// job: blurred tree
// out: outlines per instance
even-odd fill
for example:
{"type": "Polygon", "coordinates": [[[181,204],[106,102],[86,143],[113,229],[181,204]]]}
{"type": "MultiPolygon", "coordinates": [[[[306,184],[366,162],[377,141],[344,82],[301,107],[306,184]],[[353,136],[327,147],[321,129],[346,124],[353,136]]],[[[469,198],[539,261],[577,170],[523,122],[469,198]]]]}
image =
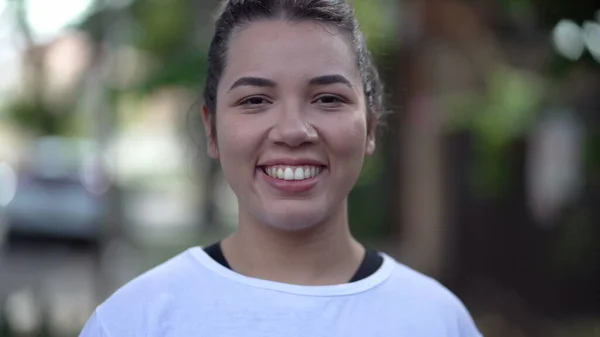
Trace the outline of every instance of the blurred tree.
{"type": "MultiPolygon", "coordinates": [[[[354,235],[360,239],[374,242],[389,241],[390,228],[389,205],[392,204],[390,196],[391,183],[395,176],[389,166],[394,163],[394,152],[397,147],[388,140],[396,135],[394,127],[386,128],[393,123],[387,118],[397,117],[393,114],[389,117],[386,113],[381,132],[378,136],[377,150],[373,157],[366,159],[361,175],[348,200],[350,225],[354,235]]],[[[356,15],[370,50],[377,65],[384,84],[388,84],[396,79],[393,71],[397,49],[395,31],[395,13],[390,9],[395,7],[394,0],[378,0],[376,1],[352,1],[356,15]]],[[[386,93],[390,93],[391,89],[386,87],[386,93]]],[[[395,102],[386,102],[387,105],[395,102]]]]}
{"type": "Polygon", "coordinates": [[[14,12],[18,30],[25,44],[23,61],[25,94],[13,97],[6,106],[5,117],[25,131],[33,132],[36,136],[53,135],[64,135],[73,132],[72,113],[72,107],[59,107],[49,104],[47,97],[48,85],[46,78],[45,58],[47,51],[47,47],[37,45],[27,19],[27,4],[25,0],[13,2],[16,9],[14,12]]]}
{"type": "MultiPolygon", "coordinates": [[[[597,311],[597,300],[600,257],[595,245],[600,223],[596,205],[600,189],[592,177],[600,170],[597,159],[600,153],[592,150],[598,133],[597,94],[600,83],[599,65],[588,56],[574,62],[564,59],[551,49],[551,30],[560,19],[591,20],[599,6],[591,2],[549,1],[504,1],[493,4],[482,1],[470,1],[478,6],[482,26],[471,32],[490,32],[486,40],[461,41],[455,48],[468,50],[464,57],[477,72],[479,83],[444,98],[450,113],[450,126],[454,127],[450,141],[460,145],[447,148],[457,158],[452,160],[457,170],[469,172],[450,176],[455,190],[452,195],[460,249],[459,269],[465,278],[469,275],[484,275],[498,280],[536,307],[538,313],[565,315],[576,310],[597,311]],[[529,133],[543,110],[555,106],[567,106],[577,118],[585,121],[585,162],[588,166],[582,174],[585,187],[553,221],[554,227],[541,229],[528,208],[525,169],[528,159],[529,133]],[[476,183],[460,185],[463,179],[470,179],[476,183]],[[487,56],[493,56],[486,62],[481,60],[487,56]]],[[[462,76],[454,76],[451,83],[458,88],[462,76]]]]}
{"type": "Polygon", "coordinates": [[[542,83],[535,75],[514,69],[505,64],[494,69],[489,69],[488,84],[484,92],[470,92],[454,94],[448,97],[448,126],[455,131],[467,129],[472,131],[477,140],[476,144],[477,160],[473,169],[473,185],[476,191],[484,197],[498,197],[505,196],[513,186],[513,178],[502,163],[507,159],[504,154],[514,141],[523,137],[532,127],[542,103],[543,88],[542,83]]]}
{"type": "MultiPolygon", "coordinates": [[[[93,33],[98,22],[118,23],[126,12],[128,22],[124,25],[133,33],[116,35],[115,43],[122,46],[127,45],[146,54],[154,64],[149,73],[140,81],[129,87],[113,88],[117,101],[119,96],[133,94],[142,98],[169,87],[181,87],[197,93],[198,102],[191,107],[186,118],[181,119],[181,130],[191,138],[191,156],[195,174],[197,173],[202,186],[199,190],[203,204],[199,209],[200,227],[210,230],[218,230],[219,221],[215,201],[217,182],[218,163],[205,156],[203,127],[200,116],[200,94],[204,82],[207,60],[205,45],[210,32],[207,22],[211,21],[211,13],[214,6],[213,1],[189,0],[170,0],[166,1],[134,0],[129,4],[117,9],[106,7],[97,11],[80,25],[80,29],[93,33]]],[[[188,109],[181,111],[181,117],[188,109]]]]}

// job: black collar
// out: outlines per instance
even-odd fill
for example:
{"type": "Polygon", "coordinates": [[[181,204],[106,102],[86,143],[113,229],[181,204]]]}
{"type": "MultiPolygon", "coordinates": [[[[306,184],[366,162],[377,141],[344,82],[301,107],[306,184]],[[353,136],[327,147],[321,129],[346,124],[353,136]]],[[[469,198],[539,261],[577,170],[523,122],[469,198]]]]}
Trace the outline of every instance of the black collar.
{"type": "MultiPolygon", "coordinates": [[[[380,268],[383,263],[383,258],[375,249],[367,248],[363,259],[357,270],[349,282],[355,282],[368,277],[376,272],[380,268]]],[[[205,248],[204,249],[207,254],[218,263],[229,269],[232,269],[226,259],[221,248],[220,241],[205,248]]]]}

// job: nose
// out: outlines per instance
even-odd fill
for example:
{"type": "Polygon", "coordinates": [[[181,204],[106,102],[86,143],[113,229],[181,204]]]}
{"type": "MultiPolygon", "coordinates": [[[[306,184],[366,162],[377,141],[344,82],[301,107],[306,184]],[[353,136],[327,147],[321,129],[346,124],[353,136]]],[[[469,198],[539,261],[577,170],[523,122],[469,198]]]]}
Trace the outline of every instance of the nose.
{"type": "Polygon", "coordinates": [[[276,144],[285,145],[291,147],[297,147],[306,144],[314,143],[319,138],[316,129],[311,124],[307,122],[306,117],[299,105],[289,105],[281,110],[276,123],[269,133],[269,140],[276,144]]]}

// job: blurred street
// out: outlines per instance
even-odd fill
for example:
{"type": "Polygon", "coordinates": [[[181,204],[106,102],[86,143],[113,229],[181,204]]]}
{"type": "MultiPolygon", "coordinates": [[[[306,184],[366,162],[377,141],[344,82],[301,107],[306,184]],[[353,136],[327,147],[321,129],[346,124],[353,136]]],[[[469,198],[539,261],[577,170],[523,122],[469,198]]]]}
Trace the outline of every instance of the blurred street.
{"type": "Polygon", "coordinates": [[[111,242],[102,249],[85,243],[72,241],[25,238],[17,239],[2,248],[0,256],[0,297],[3,300],[1,314],[13,324],[21,325],[24,330],[43,323],[50,325],[50,330],[59,335],[75,336],[97,304],[129,280],[191,246],[197,244],[201,244],[203,240],[192,240],[197,237],[195,229],[189,228],[181,231],[176,235],[171,232],[172,244],[163,242],[160,246],[148,240],[140,246],[123,240],[111,242]]]}
{"type": "Polygon", "coordinates": [[[56,247],[34,248],[23,245],[8,252],[4,252],[0,258],[0,281],[1,287],[0,298],[6,300],[3,304],[3,314],[11,323],[26,331],[30,328],[43,322],[43,314],[49,314],[48,322],[71,335],[77,330],[86,319],[96,303],[94,287],[97,275],[94,269],[95,264],[94,257],[89,252],[81,251],[75,251],[66,247],[56,247]],[[42,308],[46,312],[39,312],[42,308]]]}

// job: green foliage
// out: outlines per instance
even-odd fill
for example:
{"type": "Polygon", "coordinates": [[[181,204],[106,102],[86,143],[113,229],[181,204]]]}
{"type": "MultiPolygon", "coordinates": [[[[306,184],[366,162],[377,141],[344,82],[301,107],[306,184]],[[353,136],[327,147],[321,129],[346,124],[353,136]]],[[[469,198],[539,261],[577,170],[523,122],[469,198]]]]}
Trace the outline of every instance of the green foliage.
{"type": "Polygon", "coordinates": [[[161,87],[176,86],[185,86],[199,90],[203,85],[206,73],[208,59],[205,51],[192,50],[179,57],[172,59],[164,64],[164,66],[158,69],[149,76],[141,85],[138,89],[143,93],[147,93],[152,91],[161,87]]]}
{"type": "Polygon", "coordinates": [[[393,7],[391,1],[387,0],[357,0],[352,2],[355,9],[356,16],[362,31],[366,38],[370,49],[375,54],[380,53],[382,49],[391,42],[391,38],[394,36],[392,31],[394,27],[393,22],[394,13],[389,11],[393,7]]]}
{"type": "Polygon", "coordinates": [[[163,0],[159,1],[149,0],[138,0],[132,5],[131,10],[132,18],[138,27],[134,44],[139,48],[149,52],[156,56],[163,61],[167,61],[173,54],[178,52],[185,43],[189,34],[188,29],[190,27],[189,20],[189,8],[190,1],[184,0],[163,0]]]}
{"type": "Polygon", "coordinates": [[[538,109],[542,101],[543,89],[539,81],[533,75],[503,66],[496,69],[489,75],[487,90],[483,94],[476,92],[459,94],[450,96],[447,101],[450,112],[449,117],[450,128],[454,130],[470,130],[476,138],[475,149],[477,158],[472,176],[474,184],[478,191],[490,196],[502,196],[511,185],[509,172],[506,168],[506,158],[505,153],[512,142],[525,134],[531,127],[537,115],[538,109]]]}
{"type": "Polygon", "coordinates": [[[126,28],[132,30],[131,34],[124,34],[125,38],[119,35],[116,43],[129,45],[148,54],[159,65],[136,88],[123,88],[124,91],[133,90],[141,94],[147,94],[162,87],[175,86],[185,86],[197,89],[202,86],[206,72],[207,60],[206,50],[194,49],[191,45],[196,33],[193,29],[194,13],[189,10],[194,1],[184,0],[135,0],[128,6],[117,10],[107,9],[95,13],[82,23],[79,28],[91,34],[102,23],[111,25],[117,22],[119,18],[126,18],[132,23],[126,28]]]}
{"type": "Polygon", "coordinates": [[[385,164],[383,159],[383,155],[381,151],[377,151],[372,157],[368,158],[364,163],[363,169],[357,183],[358,186],[369,186],[378,182],[382,175],[385,167],[385,164]]]}
{"type": "Polygon", "coordinates": [[[385,194],[381,192],[382,183],[367,186],[363,185],[357,185],[352,191],[348,199],[348,211],[351,229],[354,235],[360,240],[379,238],[383,237],[386,233],[387,227],[387,208],[385,194]]]}
{"type": "Polygon", "coordinates": [[[3,110],[0,116],[7,119],[14,124],[22,129],[30,131],[38,135],[66,135],[73,133],[74,124],[70,114],[64,111],[56,111],[47,105],[40,103],[35,103],[33,100],[19,99],[8,104],[3,110]]]}
{"type": "Polygon", "coordinates": [[[350,223],[353,233],[360,239],[369,239],[381,237],[386,234],[387,224],[387,215],[386,194],[381,192],[385,189],[384,172],[385,168],[384,151],[377,151],[374,155],[365,161],[361,174],[357,183],[349,196],[348,203],[350,223]]]}

